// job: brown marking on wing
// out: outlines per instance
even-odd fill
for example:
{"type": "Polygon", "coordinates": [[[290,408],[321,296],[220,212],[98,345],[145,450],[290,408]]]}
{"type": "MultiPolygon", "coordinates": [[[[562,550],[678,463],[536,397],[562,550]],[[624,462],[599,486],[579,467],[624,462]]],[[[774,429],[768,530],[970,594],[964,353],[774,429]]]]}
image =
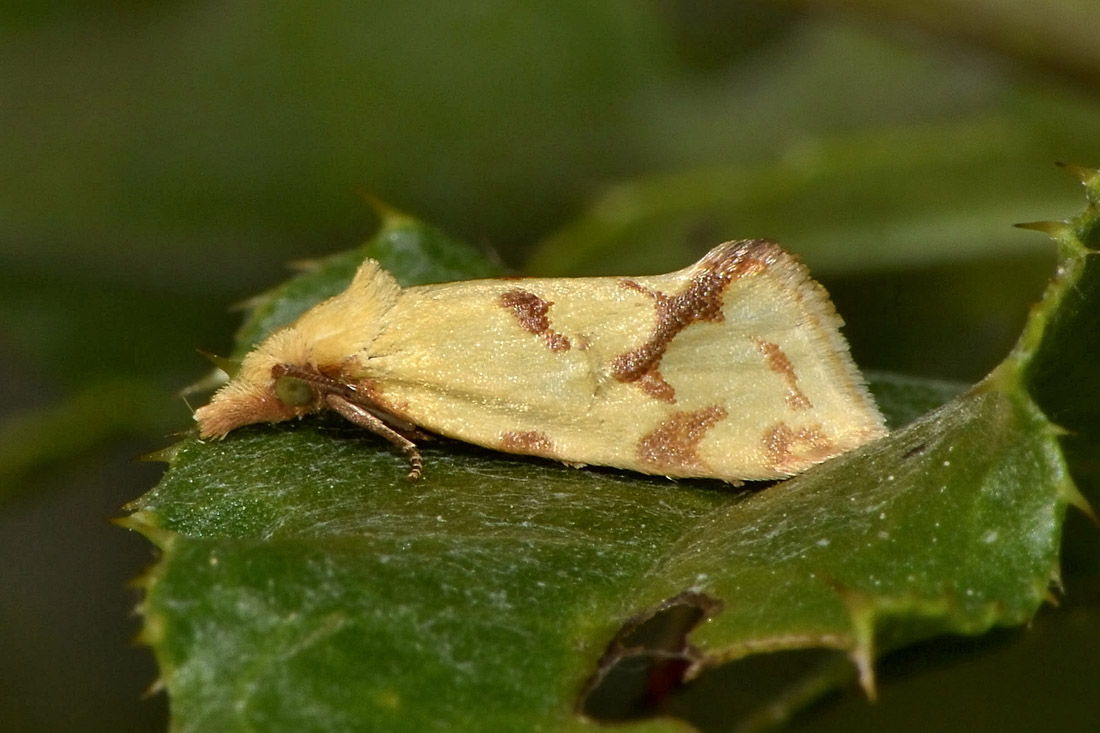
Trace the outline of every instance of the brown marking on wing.
{"type": "Polygon", "coordinates": [[[727,411],[720,406],[714,405],[692,412],[676,412],[660,423],[653,431],[642,437],[638,444],[637,453],[639,460],[644,464],[658,470],[704,467],[697,453],[698,446],[708,431],[728,415],[727,411]]]}
{"type": "Polygon", "coordinates": [[[636,381],[639,387],[647,394],[657,400],[668,403],[675,403],[675,390],[663,377],[658,370],[655,363],[648,371],[640,376],[636,381]]]}
{"type": "Polygon", "coordinates": [[[785,423],[779,422],[764,434],[763,439],[767,451],[771,458],[772,466],[779,471],[786,473],[793,473],[810,465],[824,460],[835,454],[835,449],[823,432],[819,424],[795,430],[785,423]],[[795,457],[795,450],[798,445],[802,447],[795,457]]]}
{"type": "Polygon", "coordinates": [[[568,350],[571,346],[569,339],[565,336],[553,330],[550,326],[548,314],[552,302],[543,300],[533,293],[518,288],[502,293],[499,298],[500,306],[511,310],[522,327],[531,334],[541,337],[552,351],[558,352],[568,350]]]}
{"type": "Polygon", "coordinates": [[[545,456],[553,456],[555,452],[554,442],[545,434],[537,431],[507,431],[500,434],[500,449],[504,451],[545,456]]]}
{"type": "Polygon", "coordinates": [[[635,349],[618,355],[612,362],[612,375],[621,382],[639,382],[645,391],[661,401],[675,403],[675,392],[659,373],[660,361],[672,340],[689,325],[696,322],[719,323],[723,321],[723,293],[730,283],[739,278],[765,269],[777,259],[781,250],[772,242],[765,240],[746,240],[717,247],[695,265],[688,286],[680,293],[672,295],[650,290],[627,278],[620,282],[621,287],[643,293],[653,301],[656,312],[656,326],[647,341],[635,349]]]}
{"type": "Polygon", "coordinates": [[[811,409],[813,405],[798,386],[798,378],[791,362],[778,344],[756,337],[752,337],[753,342],[766,358],[768,368],[782,377],[786,383],[787,389],[786,401],[789,408],[796,411],[811,409]]]}

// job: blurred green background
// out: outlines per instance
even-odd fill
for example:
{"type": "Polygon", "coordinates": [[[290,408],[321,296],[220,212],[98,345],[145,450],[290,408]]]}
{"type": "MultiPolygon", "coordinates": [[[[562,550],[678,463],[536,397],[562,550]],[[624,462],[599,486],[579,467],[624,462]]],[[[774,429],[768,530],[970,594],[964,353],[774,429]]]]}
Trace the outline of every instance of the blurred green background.
{"type": "MultiPolygon", "coordinates": [[[[286,263],[352,247],[377,223],[358,193],[364,190],[539,274],[638,273],[678,268],[724,238],[775,236],[804,258],[832,291],[861,365],[941,378],[976,380],[1002,357],[1051,270],[1053,250],[1040,235],[1011,229],[1011,223],[1072,215],[1082,207],[1079,189],[1051,163],[1100,164],[1100,7],[1092,0],[855,0],[721,3],[696,0],[351,3],[23,0],[0,4],[0,427],[0,730],[158,730],[167,722],[164,695],[141,698],[157,675],[149,652],[129,644],[138,627],[127,582],[154,558],[147,542],[106,522],[159,478],[161,466],[133,461],[190,427],[189,407],[175,393],[206,370],[196,348],[226,353],[239,317],[226,308],[281,280],[286,263]]],[[[954,690],[964,711],[974,679],[1009,670],[982,693],[1015,697],[1033,681],[1002,658],[996,640],[966,665],[887,689],[877,707],[847,700],[816,723],[832,730],[984,722],[1029,730],[1027,716],[961,719],[926,703],[954,690]]],[[[1049,713],[1093,694],[1098,663],[1078,650],[1078,668],[1055,656],[1081,684],[1051,684],[1033,693],[1049,713]]],[[[1047,616],[1027,642],[1050,657],[1065,629],[1047,616]]],[[[1067,615],[1098,604],[1087,592],[1069,597],[1067,615]]],[[[1084,538],[1069,555],[1092,556],[1099,544],[1084,538]]],[[[1092,612],[1077,632],[1099,636],[1092,612]]]]}

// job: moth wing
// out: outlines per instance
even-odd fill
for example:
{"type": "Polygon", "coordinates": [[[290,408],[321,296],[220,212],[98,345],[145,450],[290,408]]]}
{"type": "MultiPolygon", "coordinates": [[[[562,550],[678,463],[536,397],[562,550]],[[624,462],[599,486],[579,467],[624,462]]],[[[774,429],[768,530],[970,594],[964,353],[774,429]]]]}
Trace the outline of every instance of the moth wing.
{"type": "MultiPolygon", "coordinates": [[[[610,356],[638,342],[638,329],[652,327],[653,310],[640,296],[624,291],[612,277],[583,279],[527,279],[512,281],[471,281],[407,289],[389,314],[386,326],[368,353],[360,357],[361,372],[370,380],[387,410],[428,430],[495,449],[540,455],[574,463],[622,465],[622,436],[615,433],[618,416],[609,421],[608,405],[630,394],[605,368],[610,356]]],[[[640,409],[647,401],[639,397],[624,409],[640,409]]]]}
{"type": "Polygon", "coordinates": [[[411,288],[402,293],[369,351],[358,355],[358,368],[373,385],[385,410],[432,431],[498,450],[539,455],[577,464],[607,465],[672,476],[702,476],[734,480],[785,477],[883,433],[881,419],[861,382],[838,330],[840,322],[824,292],[799,263],[771,242],[753,240],[723,244],[690,268],[666,275],[632,278],[531,279],[464,282],[411,288]]]}
{"type": "MultiPolygon", "coordinates": [[[[686,414],[709,415],[703,409],[718,404],[728,416],[707,430],[696,446],[698,461],[722,474],[747,479],[789,476],[885,434],[883,422],[839,330],[842,323],[824,289],[811,278],[806,268],[772,242],[755,240],[744,244],[757,264],[731,280],[723,295],[722,322],[686,327],[673,341],[660,366],[674,384],[686,414]],[[693,378],[679,383],[673,375],[692,373],[693,378]],[[721,388],[721,398],[715,399],[715,387],[721,388]],[[713,338],[711,331],[721,331],[721,337],[713,338]]],[[[699,264],[729,255],[719,247],[699,264]]]]}

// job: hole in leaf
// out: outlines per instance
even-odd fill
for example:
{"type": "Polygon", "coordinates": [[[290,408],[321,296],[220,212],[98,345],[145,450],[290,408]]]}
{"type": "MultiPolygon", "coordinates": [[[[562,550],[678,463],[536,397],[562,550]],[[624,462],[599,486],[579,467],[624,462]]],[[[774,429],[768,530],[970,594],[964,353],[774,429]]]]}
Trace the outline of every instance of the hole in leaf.
{"type": "Polygon", "coordinates": [[[670,702],[665,712],[690,724],[702,733],[715,733],[735,728],[768,729],[786,722],[794,715],[821,702],[840,689],[852,686],[856,678],[856,671],[847,654],[837,650],[817,648],[755,654],[703,670],[681,689],[670,702]]]}
{"type": "Polygon", "coordinates": [[[635,720],[661,715],[674,692],[683,687],[685,675],[698,660],[699,653],[687,643],[687,635],[701,622],[721,610],[721,602],[703,594],[690,592],[673,597],[658,606],[627,621],[611,641],[578,701],[578,712],[593,719],[606,722],[635,720]]]}

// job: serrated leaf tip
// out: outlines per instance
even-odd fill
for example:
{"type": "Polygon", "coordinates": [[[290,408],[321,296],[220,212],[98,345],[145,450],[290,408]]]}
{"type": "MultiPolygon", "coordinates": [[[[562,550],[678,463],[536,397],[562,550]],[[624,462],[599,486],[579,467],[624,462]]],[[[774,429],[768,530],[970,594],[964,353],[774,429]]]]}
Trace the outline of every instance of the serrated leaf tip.
{"type": "Polygon", "coordinates": [[[232,379],[239,371],[241,365],[241,361],[223,357],[201,349],[197,349],[198,353],[208,360],[216,367],[222,371],[232,379]]]}
{"type": "Polygon", "coordinates": [[[1055,164],[1072,175],[1085,185],[1089,185],[1092,180],[1100,176],[1100,171],[1070,163],[1060,161],[1055,164]]]}
{"type": "Polygon", "coordinates": [[[415,223],[417,219],[391,205],[373,193],[361,188],[358,193],[375,212],[380,217],[383,229],[415,223]]]}
{"type": "Polygon", "coordinates": [[[1015,228],[1037,231],[1053,236],[1059,236],[1067,233],[1071,231],[1070,225],[1067,221],[1053,220],[1042,221],[1026,222],[1014,224],[1015,228]]]}

